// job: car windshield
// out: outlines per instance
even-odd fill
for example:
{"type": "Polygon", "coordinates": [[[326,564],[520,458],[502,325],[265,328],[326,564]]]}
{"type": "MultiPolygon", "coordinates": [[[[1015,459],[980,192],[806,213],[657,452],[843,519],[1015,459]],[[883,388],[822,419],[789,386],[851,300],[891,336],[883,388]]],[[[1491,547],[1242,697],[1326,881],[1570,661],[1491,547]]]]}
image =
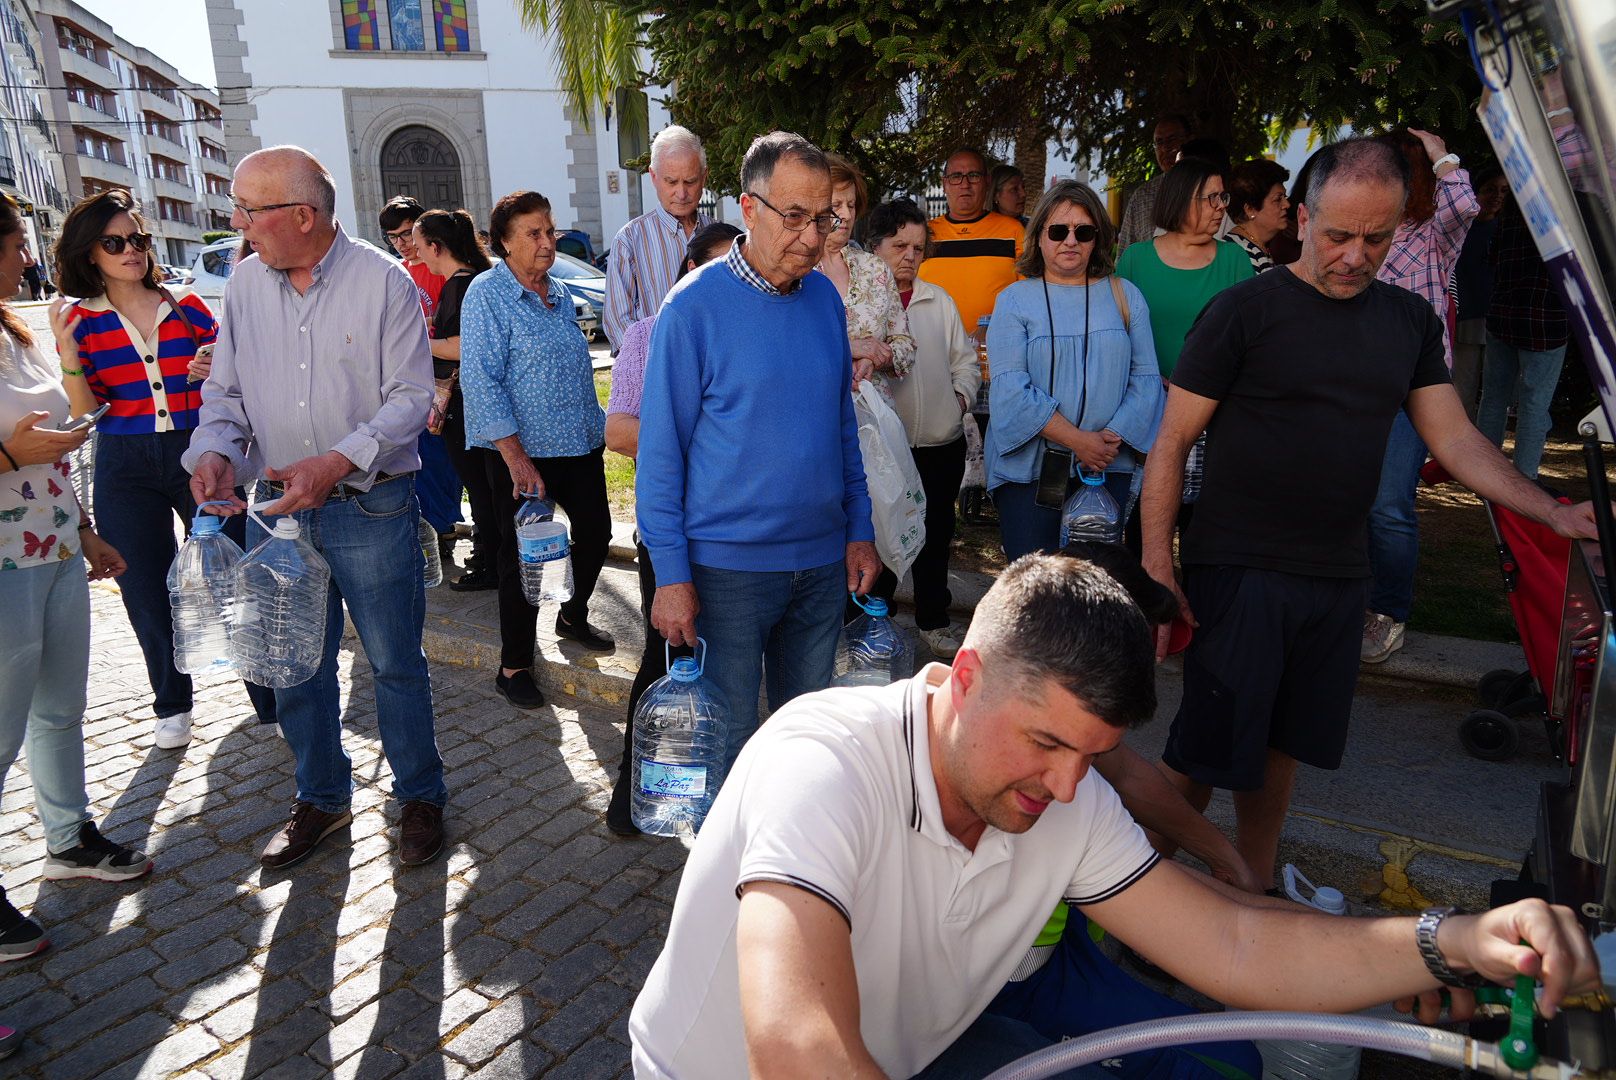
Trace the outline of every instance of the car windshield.
{"type": "Polygon", "coordinates": [[[554,276],[564,279],[602,279],[606,276],[602,271],[579,259],[558,251],[551,272],[554,276]]]}
{"type": "Polygon", "coordinates": [[[201,256],[203,270],[211,275],[222,278],[228,278],[231,272],[237,248],[234,244],[228,247],[204,251],[201,256]]]}

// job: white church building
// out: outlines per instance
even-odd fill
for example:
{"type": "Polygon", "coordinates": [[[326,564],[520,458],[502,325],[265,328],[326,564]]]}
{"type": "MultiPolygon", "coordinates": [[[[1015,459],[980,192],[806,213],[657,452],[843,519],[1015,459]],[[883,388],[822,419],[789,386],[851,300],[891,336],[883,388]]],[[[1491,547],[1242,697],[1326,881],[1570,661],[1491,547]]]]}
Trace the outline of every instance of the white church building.
{"type": "MultiPolygon", "coordinates": [[[[588,231],[598,252],[622,224],[655,201],[648,183],[621,163],[647,149],[648,129],[626,132],[599,108],[587,128],[573,113],[557,83],[550,48],[538,34],[522,27],[514,0],[206,0],[229,161],[264,146],[293,142],[313,152],[336,179],[338,217],[349,232],[381,244],[377,216],[386,198],[410,193],[428,207],[466,208],[484,228],[495,200],[512,190],[535,189],[550,198],[557,227],[588,231]]],[[[651,91],[648,131],[657,131],[669,121],[651,91]]]]}

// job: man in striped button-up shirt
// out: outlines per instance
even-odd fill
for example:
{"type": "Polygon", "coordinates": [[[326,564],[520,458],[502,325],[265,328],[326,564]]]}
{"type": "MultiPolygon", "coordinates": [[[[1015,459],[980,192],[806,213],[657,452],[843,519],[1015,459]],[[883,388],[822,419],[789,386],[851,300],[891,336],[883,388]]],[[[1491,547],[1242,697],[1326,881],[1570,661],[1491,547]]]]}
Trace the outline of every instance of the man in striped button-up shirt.
{"type": "Polygon", "coordinates": [[[613,239],[610,251],[603,326],[615,356],[625,332],[632,323],[655,314],[678,275],[690,234],[710,219],[698,210],[707,175],[705,152],[698,138],[684,126],[672,125],[662,130],[652,142],[649,173],[660,205],[626,223],[613,239]]]}

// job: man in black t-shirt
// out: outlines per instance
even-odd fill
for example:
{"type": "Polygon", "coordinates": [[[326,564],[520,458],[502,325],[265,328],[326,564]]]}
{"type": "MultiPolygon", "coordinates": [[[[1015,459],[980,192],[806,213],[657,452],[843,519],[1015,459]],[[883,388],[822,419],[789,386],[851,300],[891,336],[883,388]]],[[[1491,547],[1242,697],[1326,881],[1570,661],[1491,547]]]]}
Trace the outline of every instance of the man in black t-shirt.
{"type": "Polygon", "coordinates": [[[1524,477],[1471,425],[1448,379],[1440,325],[1428,304],[1407,290],[1374,280],[1403,214],[1409,171],[1402,156],[1376,140],[1353,138],[1315,154],[1298,222],[1303,248],[1299,261],[1229,288],[1208,303],[1186,340],[1155,447],[1148,459],[1141,506],[1145,568],[1176,591],[1171,542],[1186,454],[1203,429],[1208,435],[1203,489],[1182,548],[1182,614],[1199,627],[1185,656],[1184,695],[1162,758],[1172,780],[1195,806],[1204,809],[1215,786],[1234,791],[1238,847],[1259,880],[1272,885],[1277,848],[1298,761],[1330,770],[1340,766],[1358,667],[1368,565],[1366,530],[1388,434],[1398,409],[1404,409],[1431,451],[1454,477],[1481,495],[1570,536],[1594,536],[1591,507],[1560,505],[1524,477]]]}

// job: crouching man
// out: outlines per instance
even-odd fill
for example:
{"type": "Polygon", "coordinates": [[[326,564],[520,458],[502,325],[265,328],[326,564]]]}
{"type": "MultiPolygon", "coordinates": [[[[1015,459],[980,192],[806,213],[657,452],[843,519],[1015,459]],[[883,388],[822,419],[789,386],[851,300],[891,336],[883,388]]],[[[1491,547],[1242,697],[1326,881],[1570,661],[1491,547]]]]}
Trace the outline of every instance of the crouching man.
{"type": "Polygon", "coordinates": [[[932,663],[908,682],[877,689],[832,690],[801,697],[776,713],[744,749],[707,818],[683,874],[667,943],[634,1007],[630,1023],[636,1076],[702,1078],[754,1076],[916,1077],[977,1076],[1053,1041],[1017,1019],[983,1013],[1023,959],[1034,935],[1062,899],[1183,982],[1234,1007],[1348,1011],[1430,991],[1445,977],[1477,973],[1497,982],[1540,971],[1550,1003],[1598,981],[1592,950],[1570,911],[1530,901],[1474,917],[1433,914],[1435,949],[1422,958],[1415,918],[1350,919],[1252,905],[1156,855],[1111,788],[1088,767],[1155,711],[1153,637],[1140,610],[1116,581],[1089,562],[1036,554],[1013,563],[983,599],[952,667],[932,663]]]}

